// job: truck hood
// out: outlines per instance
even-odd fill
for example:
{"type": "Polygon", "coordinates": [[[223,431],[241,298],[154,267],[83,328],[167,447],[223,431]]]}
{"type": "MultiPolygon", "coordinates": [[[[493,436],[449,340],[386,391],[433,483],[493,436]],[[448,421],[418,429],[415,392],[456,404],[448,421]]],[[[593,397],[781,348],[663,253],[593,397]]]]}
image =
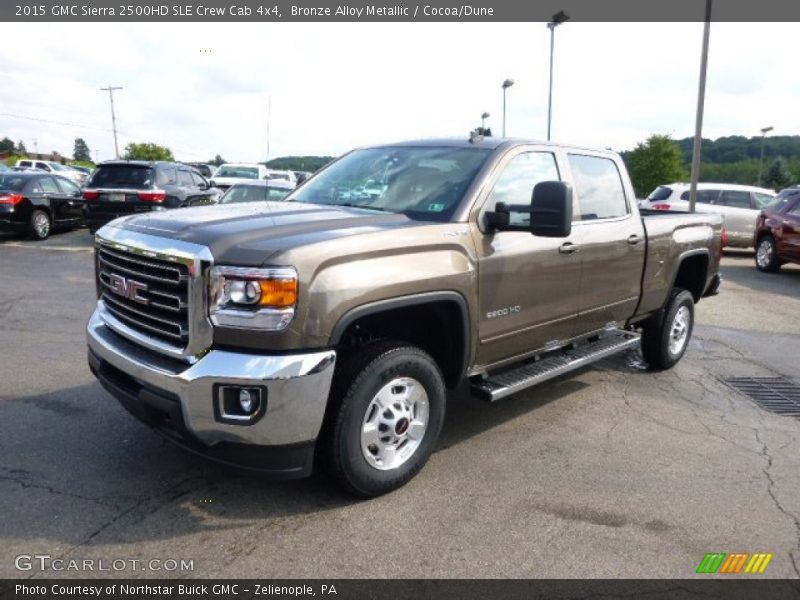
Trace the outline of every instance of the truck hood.
{"type": "Polygon", "coordinates": [[[385,213],[367,209],[288,202],[254,202],[178,209],[145,213],[119,219],[106,226],[203,245],[209,248],[216,263],[246,266],[259,266],[277,254],[297,247],[345,237],[424,224],[400,214],[385,213]]]}

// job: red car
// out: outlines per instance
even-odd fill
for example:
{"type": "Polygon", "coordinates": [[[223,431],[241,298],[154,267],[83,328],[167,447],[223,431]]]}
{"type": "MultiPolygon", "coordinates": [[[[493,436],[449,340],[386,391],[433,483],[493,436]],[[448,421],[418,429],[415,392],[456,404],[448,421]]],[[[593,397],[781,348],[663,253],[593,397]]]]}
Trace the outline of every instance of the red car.
{"type": "Polygon", "coordinates": [[[756,250],[756,265],[759,270],[767,272],[775,272],[784,264],[788,262],[800,263],[800,186],[784,189],[770,204],[763,208],[757,220],[754,241],[754,246],[756,250]]]}

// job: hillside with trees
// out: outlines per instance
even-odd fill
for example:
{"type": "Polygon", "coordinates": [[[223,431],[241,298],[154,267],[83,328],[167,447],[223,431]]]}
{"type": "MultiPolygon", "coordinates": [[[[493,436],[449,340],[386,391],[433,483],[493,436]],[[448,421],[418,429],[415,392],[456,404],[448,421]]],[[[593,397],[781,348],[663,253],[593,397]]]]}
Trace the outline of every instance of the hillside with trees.
{"type": "MultiPolygon", "coordinates": [[[[800,136],[768,136],[764,141],[764,157],[760,180],[759,175],[762,138],[758,136],[748,138],[744,136],[726,136],[714,140],[703,138],[701,146],[701,158],[700,181],[760,185],[774,189],[780,189],[800,182],[800,136]]],[[[651,136],[647,141],[638,145],[636,149],[621,153],[631,173],[638,198],[643,197],[653,190],[652,181],[633,174],[643,161],[650,160],[652,169],[664,169],[664,164],[657,158],[642,151],[654,137],[670,139],[666,136],[651,136]]],[[[688,180],[692,156],[693,138],[689,137],[671,142],[679,153],[684,170],[683,178],[663,179],[658,183],[669,183],[675,180],[688,180]]],[[[668,172],[674,167],[674,152],[670,152],[668,172]]]]}
{"type": "Polygon", "coordinates": [[[288,156],[274,159],[266,162],[266,166],[271,169],[282,170],[303,171],[314,172],[336,158],[331,156],[288,156]]]}

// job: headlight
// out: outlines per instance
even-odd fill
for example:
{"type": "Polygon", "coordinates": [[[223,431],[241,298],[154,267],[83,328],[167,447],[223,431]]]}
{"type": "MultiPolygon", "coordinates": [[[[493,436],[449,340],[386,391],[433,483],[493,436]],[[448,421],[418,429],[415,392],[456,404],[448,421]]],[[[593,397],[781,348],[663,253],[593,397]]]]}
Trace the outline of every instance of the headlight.
{"type": "Polygon", "coordinates": [[[297,271],[291,267],[258,268],[217,266],[210,270],[209,311],[212,323],[219,326],[277,331],[285,328],[292,320],[297,302],[298,286],[297,271]]]}

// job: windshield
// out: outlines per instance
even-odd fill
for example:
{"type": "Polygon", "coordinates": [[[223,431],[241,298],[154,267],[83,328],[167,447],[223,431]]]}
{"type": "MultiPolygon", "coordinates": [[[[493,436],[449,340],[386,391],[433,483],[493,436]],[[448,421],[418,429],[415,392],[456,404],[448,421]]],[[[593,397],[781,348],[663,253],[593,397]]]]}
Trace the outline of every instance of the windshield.
{"type": "Polygon", "coordinates": [[[7,191],[21,191],[24,187],[27,181],[31,181],[31,178],[10,173],[4,172],[4,174],[0,175],[0,190],[7,191]]]}
{"type": "Polygon", "coordinates": [[[51,165],[50,165],[54,170],[59,171],[72,171],[74,170],[70,167],[66,166],[56,163],[51,163],[51,165]]]}
{"type": "Polygon", "coordinates": [[[228,177],[235,178],[258,179],[258,169],[254,167],[230,166],[222,165],[215,174],[215,177],[228,177]]]}
{"type": "Polygon", "coordinates": [[[89,187],[118,187],[143,188],[152,185],[154,177],[154,170],[150,167],[134,165],[100,165],[91,180],[89,187]]]}
{"type": "Polygon", "coordinates": [[[279,201],[286,197],[291,190],[251,185],[235,185],[228,190],[222,197],[219,202],[223,204],[264,201],[279,201]]]}
{"type": "Polygon", "coordinates": [[[666,186],[658,186],[647,198],[647,200],[652,201],[661,201],[669,198],[672,192],[672,189],[666,186]]]}
{"type": "Polygon", "coordinates": [[[290,201],[330,205],[351,206],[405,214],[411,218],[444,222],[451,218],[467,189],[490,152],[486,148],[418,147],[388,147],[357,150],[343,157],[299,188],[289,197],[290,201]]]}

